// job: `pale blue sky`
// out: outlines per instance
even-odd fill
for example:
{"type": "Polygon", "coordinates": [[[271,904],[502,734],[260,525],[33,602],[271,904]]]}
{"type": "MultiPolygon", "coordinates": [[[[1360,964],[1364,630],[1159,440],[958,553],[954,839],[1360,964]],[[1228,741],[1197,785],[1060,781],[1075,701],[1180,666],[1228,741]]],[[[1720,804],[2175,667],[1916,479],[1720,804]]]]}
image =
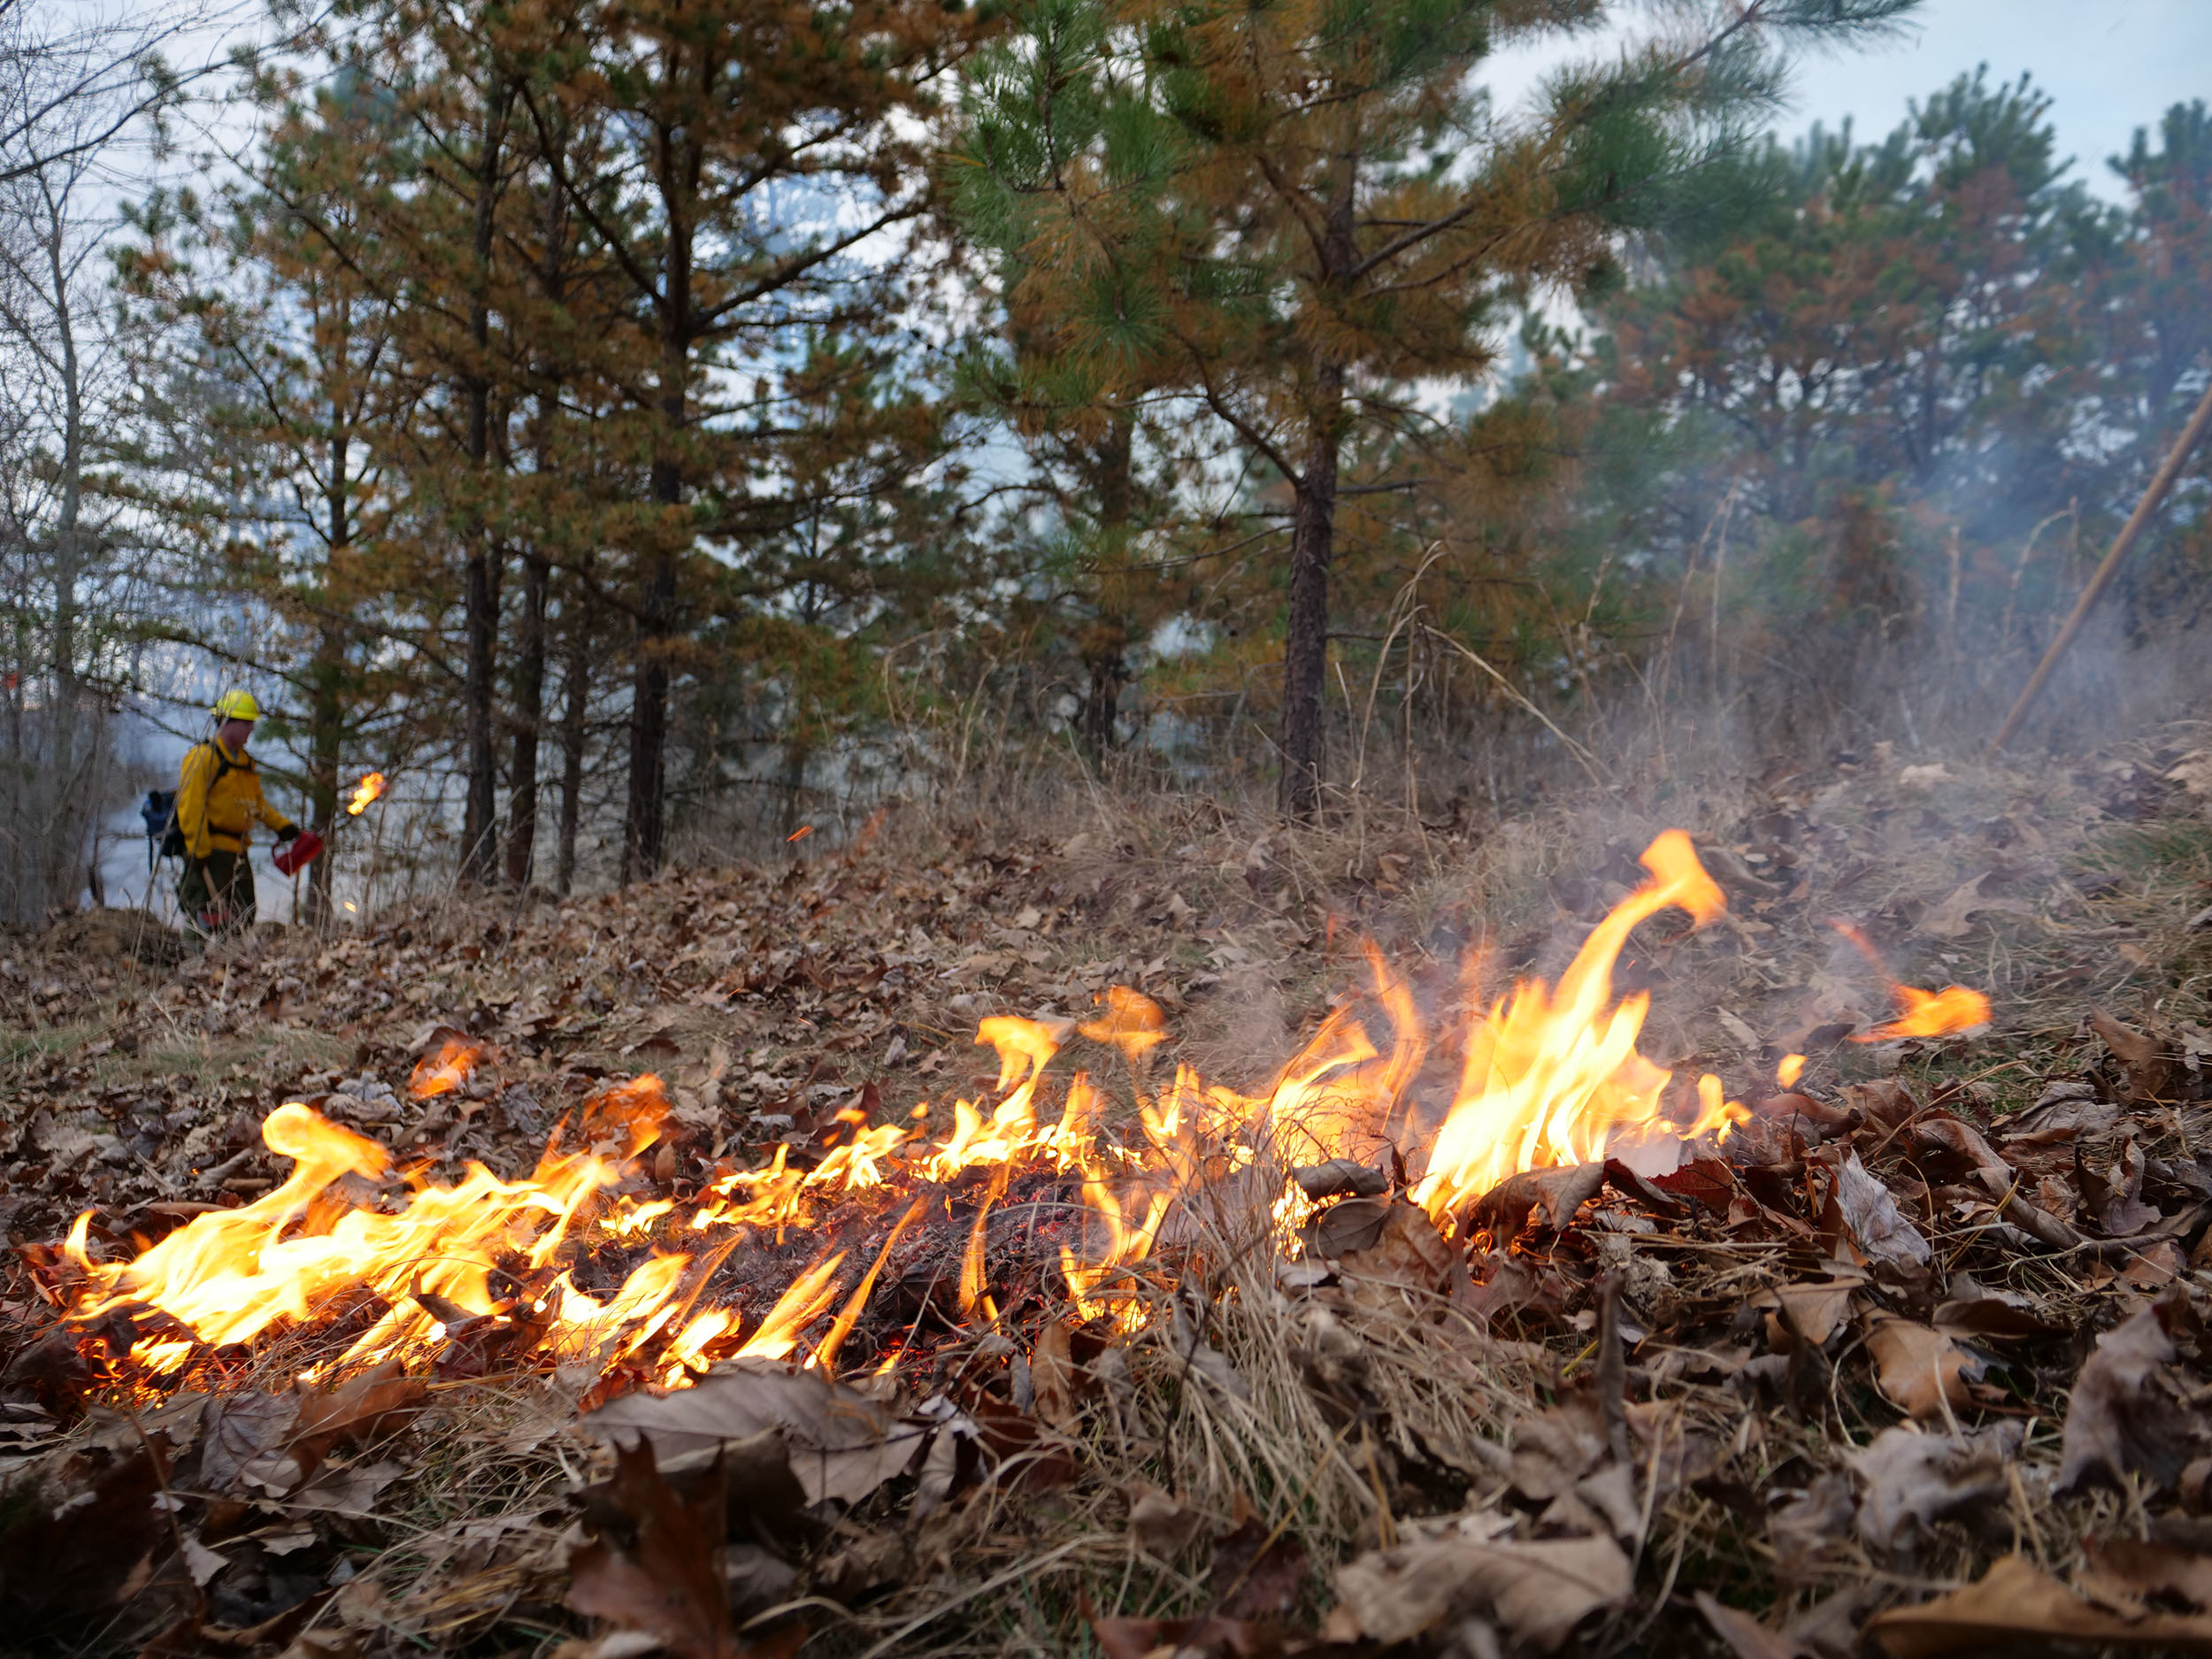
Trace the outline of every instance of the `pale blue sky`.
{"type": "MultiPolygon", "coordinates": [[[[2051,95],[2060,155],[2075,159],[2071,174],[2109,200],[2125,194],[2104,162],[2128,148],[2135,127],[2152,125],[2170,104],[2199,97],[2212,103],[2212,0],[1927,0],[1888,38],[1855,49],[1808,56],[1796,66],[1793,105],[1775,124],[1779,134],[1795,138],[1817,119],[1832,129],[1848,116],[1860,140],[1881,138],[1906,117],[1909,105],[1985,63],[1992,81],[2011,81],[2024,70],[2051,95]]],[[[1548,73],[1568,62],[1606,53],[1609,36],[1641,36],[1653,21],[1651,13],[1632,4],[1614,12],[1612,29],[1506,48],[1486,63],[1482,75],[1503,110],[1519,108],[1548,73]]]]}
{"type": "Polygon", "coordinates": [[[1809,59],[1799,68],[1795,111],[1781,126],[1786,134],[1800,133],[1816,118],[1832,126],[1848,114],[1861,137],[1878,137],[1904,117],[1909,99],[1922,98],[1961,73],[1985,61],[1992,79],[2012,79],[2025,69],[2052,95],[2060,154],[2075,157],[2074,175],[2108,197],[2119,193],[2105,158],[2128,149],[2135,127],[2150,124],[2171,104],[2200,97],[2212,103],[2212,0],[1927,0],[1899,39],[1863,50],[1809,59]]]}

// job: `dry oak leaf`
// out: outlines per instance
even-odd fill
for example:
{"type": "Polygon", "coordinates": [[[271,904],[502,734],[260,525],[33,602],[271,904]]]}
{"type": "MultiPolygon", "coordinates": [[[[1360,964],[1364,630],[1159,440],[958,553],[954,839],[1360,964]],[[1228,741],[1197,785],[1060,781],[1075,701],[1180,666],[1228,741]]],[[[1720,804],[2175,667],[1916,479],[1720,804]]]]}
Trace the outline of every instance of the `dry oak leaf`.
{"type": "Polygon", "coordinates": [[[1574,1490],[1582,1479],[1609,1455],[1608,1432],[1601,1405],[1591,1393],[1578,1392],[1559,1404],[1524,1418],[1516,1426],[1510,1464],[1514,1486],[1530,1500],[1552,1500],[1574,1490]]]}
{"type": "Polygon", "coordinates": [[[1468,1224],[1468,1231],[1487,1227],[1501,1243],[1525,1231],[1534,1218],[1555,1233],[1566,1230],[1580,1205],[1595,1195],[1605,1179],[1605,1164],[1601,1162],[1528,1171],[1517,1173],[1480,1196],[1474,1203],[1468,1224]]]}
{"type": "Polygon", "coordinates": [[[1436,1292],[1459,1258],[1421,1208],[1402,1201],[1386,1208],[1373,1238],[1363,1246],[1341,1252],[1337,1258],[1343,1279],[1363,1302],[1387,1300],[1389,1292],[1401,1289],[1422,1293],[1436,1292]]]}
{"type": "Polygon", "coordinates": [[[735,1360],[718,1364],[693,1387],[662,1395],[636,1394],[614,1401],[580,1419],[584,1431],[610,1444],[642,1433],[664,1463],[710,1457],[722,1442],[742,1440],[767,1430],[780,1432],[810,1505],[831,1498],[854,1504],[910,1466],[932,1426],[902,1419],[890,1408],[852,1387],[813,1371],[792,1371],[763,1362],[735,1360]]]}
{"type": "Polygon", "coordinates": [[[2170,1333],[2190,1317],[2186,1293],[2177,1285],[2102,1337],[2076,1378],[2063,1430],[2058,1490],[2063,1494],[2096,1482],[2124,1487],[2127,1473],[2142,1471],[2160,1488],[2170,1487],[2204,1442],[2205,1425],[2185,1402],[2185,1387],[2173,1367],[2178,1354],[2170,1333]]]}
{"type": "Polygon", "coordinates": [[[2122,1239],[2136,1235],[2162,1219],[2159,1210],[2141,1199],[2141,1187],[2146,1171],[2145,1159],[2131,1128],[2124,1128],[2114,1135],[2101,1156],[2092,1156],[2089,1148],[2078,1140],[2074,1146],[2076,1177],[2085,1210],[2105,1236],[2122,1239]]]}
{"type": "Polygon", "coordinates": [[[2089,1018],[2091,1025],[2118,1062],[2127,1076],[2131,1099],[2137,1102],[2170,1102],[2178,1097],[2188,1079],[2177,1046],[2130,1027],[2102,1010],[2093,1010],[2089,1018]]]}
{"type": "Polygon", "coordinates": [[[1363,1555],[1339,1570],[1335,1578],[1340,1605],[1330,1614],[1325,1632],[1333,1641],[1408,1641],[1448,1620],[1486,1611],[1518,1643],[1547,1654],[1558,1649],[1582,1618],[1597,1610],[1624,1605],[1633,1586],[1630,1560],[1609,1537],[1512,1541],[1459,1530],[1363,1555]]]}
{"type": "Polygon", "coordinates": [[[1235,1529],[1216,1540],[1209,1584],[1218,1615],[1231,1619],[1248,1620],[1284,1617],[1294,1609],[1308,1566],[1304,1545],[1264,1525],[1257,1516],[1248,1516],[1235,1529]]]}
{"type": "Polygon", "coordinates": [[[2087,1569],[2081,1580],[2084,1590],[2099,1603],[2131,1611],[2155,1609],[2170,1612],[2185,1610],[2201,1615],[2212,1609],[2212,1556],[2180,1545],[2124,1537],[2086,1542],[2087,1569]]]}
{"type": "Polygon", "coordinates": [[[307,1471],[288,1448],[296,1432],[303,1403],[298,1394],[240,1394],[209,1400],[202,1417],[198,1486],[212,1494],[242,1492],[252,1495],[282,1496],[301,1483],[307,1471]]]}
{"type": "Polygon", "coordinates": [[[1865,1170],[1855,1151],[1847,1154],[1836,1167],[1831,1197],[1854,1239],[1870,1259],[1923,1267],[1932,1259],[1932,1249],[1925,1238],[1903,1217],[1888,1188],[1865,1170]]]}
{"type": "Polygon", "coordinates": [[[1955,939],[1968,932],[1970,916],[1982,912],[2000,912],[2033,916],[2035,907],[2018,899],[1982,896],[1980,887],[1991,873],[1986,872],[1966,881],[1924,915],[1917,924],[1916,932],[1939,939],[1955,939]]]}
{"type": "Polygon", "coordinates": [[[641,1438],[634,1445],[615,1444],[616,1474],[607,1485],[607,1494],[630,1537],[618,1540],[615,1529],[572,1550],[568,1605],[579,1613],[656,1638],[676,1659],[732,1659],[736,1651],[730,1632],[729,1591],[720,1555],[725,1501],[718,1477],[686,1505],[657,1472],[651,1444],[641,1438]]]}
{"type": "Polygon", "coordinates": [[[1192,1543],[1208,1522],[1207,1513],[1148,1483],[1137,1483],[1125,1489],[1129,1504],[1128,1532],[1139,1547],[1165,1560],[1171,1560],[1192,1543]]]}
{"type": "Polygon", "coordinates": [[[142,1582],[150,1554],[169,1533],[169,1516],[154,1506],[169,1484],[165,1440],[157,1431],[129,1452],[96,1466],[83,1449],[62,1455],[14,1478],[4,1494],[11,1519],[0,1531],[0,1615],[12,1643],[50,1629],[68,1634],[71,1645],[104,1624],[142,1582]]]}
{"type": "Polygon", "coordinates": [[[1030,1375],[1033,1403],[1037,1417],[1056,1428],[1066,1430],[1074,1426],[1077,1415],[1077,1385],[1080,1368],[1073,1358],[1070,1330],[1056,1319],[1048,1319],[1039,1330],[1030,1358],[1030,1375]]]}
{"type": "Polygon", "coordinates": [[[2006,1424],[1960,1438],[1927,1432],[1908,1425],[1893,1425],[1848,1459],[1866,1489],[1858,1507],[1857,1525],[1861,1538],[1874,1550],[1892,1555],[1909,1553],[1939,1519],[1966,1517],[2005,1499],[2009,1490],[2008,1463],[2018,1452],[2022,1437],[2017,1425],[2006,1424]]]}
{"type": "Polygon", "coordinates": [[[1866,1343],[1877,1366],[1876,1383],[1886,1398],[1918,1421],[1942,1418],[1947,1402],[1954,1410],[1971,1404],[1967,1383],[1980,1379],[1987,1362],[1957,1345],[1947,1333],[1891,1315],[1878,1314],[1870,1318],[1866,1343]]]}
{"type": "Polygon", "coordinates": [[[1769,1343],[1779,1350],[1793,1340],[1815,1348],[1822,1347],[1847,1317],[1853,1294],[1865,1286],[1863,1276],[1827,1282],[1782,1285],[1755,1299],[1754,1305],[1769,1307],[1769,1343]],[[1778,1334],[1786,1340],[1776,1341],[1778,1334]]]}
{"type": "Polygon", "coordinates": [[[1109,1659],[1272,1659],[1286,1651],[1283,1632],[1271,1624],[1210,1615],[1189,1618],[1166,1619],[1119,1617],[1094,1617],[1090,1623],[1099,1650],[1109,1659]]]}
{"type": "Polygon", "coordinates": [[[1770,1629],[1749,1614],[1726,1606],[1701,1589],[1694,1594],[1695,1604],[1708,1623],[1739,1659],[1813,1659],[1811,1648],[1788,1636],[1770,1629]]]}
{"type": "Polygon", "coordinates": [[[2116,1611],[2099,1606],[2055,1580],[2022,1556],[2014,1554],[1997,1561],[1979,1582],[1916,1607],[1890,1609],[1870,1620],[1866,1630],[1895,1659],[1939,1659],[1942,1655],[1974,1650],[2037,1651],[2056,1642],[2158,1648],[2212,1653],[2212,1617],[2154,1612],[2116,1611]]]}

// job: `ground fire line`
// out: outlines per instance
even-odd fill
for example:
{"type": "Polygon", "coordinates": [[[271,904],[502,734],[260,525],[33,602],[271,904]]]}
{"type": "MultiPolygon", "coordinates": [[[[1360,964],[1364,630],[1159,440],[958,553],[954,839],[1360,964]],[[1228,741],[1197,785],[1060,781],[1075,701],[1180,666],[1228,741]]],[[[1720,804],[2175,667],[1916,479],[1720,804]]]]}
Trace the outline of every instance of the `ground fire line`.
{"type": "MultiPolygon", "coordinates": [[[[781,1143],[761,1169],[723,1168],[695,1193],[657,1192],[644,1157],[660,1140],[670,1103],[654,1076],[603,1089],[556,1131],[533,1173],[513,1181],[473,1164],[457,1186],[420,1185],[394,1210],[380,1205],[395,1162],[384,1146],[290,1102],[263,1123],[265,1145],[294,1164],[288,1179],[254,1202],[199,1215],[127,1262],[94,1259],[88,1210],[69,1234],[66,1329],[121,1384],[173,1386],[211,1355],[284,1331],[318,1335],[300,1376],[315,1382],[392,1363],[495,1370],[561,1366],[612,1393],[640,1381],[677,1387],[730,1357],[835,1368],[910,1227],[925,1219],[965,1226],[954,1305],[961,1326],[990,1325],[1003,1313],[990,1275],[995,1210],[1051,1211],[1061,1296],[1080,1319],[1133,1330],[1152,1316],[1146,1277],[1179,1246],[1185,1211],[1233,1194],[1297,1256],[1325,1200],[1371,1183],[1310,1179],[1317,1168],[1362,1171],[1386,1145],[1411,1197],[1447,1238],[1479,1225],[1478,1202],[1517,1173],[1611,1160],[1655,1174],[1724,1141],[1751,1114],[1709,1072],[1684,1082],[1637,1051],[1649,996],[1613,997],[1614,964],[1638,925],[1672,908],[1703,927],[1726,908],[1684,832],[1666,832],[1642,856],[1649,878],[1595,926],[1555,987],[1527,979],[1466,1023],[1460,1085],[1442,1112],[1425,1117],[1409,1093],[1433,1041],[1404,982],[1371,947],[1371,997],[1388,1029],[1383,1046],[1353,1004],[1340,1006],[1263,1093],[1241,1094],[1182,1066],[1157,1090],[1144,1087],[1144,1062],[1168,1033],[1157,1003],[1118,986],[1089,1021],[988,1018],[975,1036],[1001,1059],[995,1101],[953,1100],[941,1134],[926,1102],[903,1125],[850,1107],[798,1155],[781,1143]],[[1079,1069],[1053,1121],[1039,1111],[1048,1064],[1076,1037],[1120,1055],[1134,1082],[1134,1120],[1116,1125],[1104,1091],[1079,1069]],[[749,1253],[774,1264],[740,1307],[717,1273],[749,1253]],[[595,1294],[578,1282],[580,1260],[637,1255],[618,1285],[595,1294]]],[[[1892,984],[1902,1017],[1876,1034],[1936,1034],[1986,1020],[1987,998],[1960,986],[1935,994],[1892,984]]],[[[410,1092],[423,1101],[462,1087],[479,1053],[457,1037],[418,1064],[410,1092]]],[[[870,1341],[873,1364],[890,1369],[924,1322],[870,1341]]],[[[1792,1055],[1779,1074],[1786,1088],[1804,1062],[1792,1055]]]]}

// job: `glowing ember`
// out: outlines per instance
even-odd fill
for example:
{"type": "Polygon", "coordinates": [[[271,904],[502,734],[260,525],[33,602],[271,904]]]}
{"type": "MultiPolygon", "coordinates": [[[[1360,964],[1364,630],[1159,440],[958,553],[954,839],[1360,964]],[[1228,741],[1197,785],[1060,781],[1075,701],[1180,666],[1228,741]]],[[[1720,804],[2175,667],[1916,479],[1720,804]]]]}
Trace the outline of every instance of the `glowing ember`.
{"type": "Polygon", "coordinates": [[[372,771],[359,780],[346,809],[349,816],[358,816],[384,793],[387,782],[386,776],[381,772],[372,771]]]}
{"type": "MultiPolygon", "coordinates": [[[[1269,1085],[1250,1094],[1208,1081],[1187,1064],[1153,1088],[1146,1071],[1168,1030],[1157,1002],[1116,986],[1091,1020],[987,1018],[977,1033],[1001,1062],[995,1091],[879,1122],[857,1100],[811,1135],[777,1144],[762,1168],[715,1164],[699,1187],[672,1187],[667,1150],[645,1167],[671,1107],[657,1078],[603,1087],[561,1123],[530,1176],[509,1181],[474,1164],[453,1187],[422,1185],[396,1202],[388,1149],[293,1102],[269,1116],[263,1138],[295,1167],[278,1188],[242,1208],[200,1214],[127,1263],[95,1261],[88,1211],[64,1248],[78,1275],[70,1319],[148,1375],[178,1374],[227,1347],[297,1328],[329,1331],[309,1374],[468,1348],[477,1367],[562,1365],[600,1375],[618,1365],[671,1386],[733,1354],[834,1365],[898,1247],[938,1249],[960,1321],[980,1331],[1001,1317],[989,1272],[993,1214],[1068,1217],[1065,1240],[1051,1240],[1076,1312],[1133,1330],[1152,1317],[1160,1253],[1188,1233],[1179,1208],[1231,1187],[1262,1233],[1289,1238],[1311,1205],[1287,1175],[1292,1166],[1430,1142],[1411,1195],[1448,1230],[1473,1198],[1517,1171],[1613,1156],[1671,1168],[1688,1141],[1724,1134],[1747,1115],[1710,1074],[1682,1085],[1636,1050],[1648,997],[1612,997],[1614,964],[1637,925],[1672,907],[1702,926],[1725,908],[1684,833],[1668,832],[1643,855],[1652,877],[1594,929],[1556,987],[1524,980],[1468,1025],[1459,1088],[1441,1112],[1412,1096],[1432,1040],[1409,985],[1369,948],[1370,995],[1339,1006],[1269,1085]],[[741,1250],[764,1251],[819,1230],[824,1240],[775,1276],[787,1285],[766,1309],[726,1306],[715,1275],[741,1250]],[[1124,1123],[1087,1070],[1048,1079],[1063,1046],[1080,1039],[1128,1082],[1134,1111],[1124,1123]],[[916,1231],[950,1225],[949,1240],[918,1246],[916,1231]]],[[[460,1089],[483,1057],[479,1045],[452,1032],[417,1065],[408,1092],[419,1101],[460,1089]]],[[[1778,1073],[1786,1087],[1803,1064],[1793,1055],[1778,1073]]]]}

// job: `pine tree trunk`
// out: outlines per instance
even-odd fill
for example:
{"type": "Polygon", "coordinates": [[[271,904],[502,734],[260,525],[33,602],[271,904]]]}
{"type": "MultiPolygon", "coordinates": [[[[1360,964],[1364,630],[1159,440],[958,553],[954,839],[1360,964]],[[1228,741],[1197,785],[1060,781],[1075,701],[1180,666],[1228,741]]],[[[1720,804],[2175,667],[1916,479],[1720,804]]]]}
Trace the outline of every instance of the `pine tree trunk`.
{"type": "Polygon", "coordinates": [[[1323,397],[1302,477],[1296,480],[1280,733],[1281,764],[1279,805],[1284,818],[1310,823],[1317,816],[1323,754],[1323,717],[1329,623],[1328,575],[1332,555],[1340,442],[1336,414],[1342,402],[1342,369],[1329,364],[1319,371],[1323,397]]]}
{"type": "Polygon", "coordinates": [[[564,897],[571,893],[575,872],[583,771],[588,729],[591,614],[580,580],[572,605],[568,605],[564,682],[565,704],[561,726],[562,795],[557,847],[556,891],[564,897]]]}
{"type": "Polygon", "coordinates": [[[539,554],[524,555],[524,591],[516,671],[513,745],[510,772],[510,825],[505,853],[505,878],[518,888],[527,884],[531,877],[539,809],[538,768],[542,726],[546,657],[545,642],[547,596],[550,573],[549,563],[539,554]]]}
{"type": "MultiPolygon", "coordinates": [[[[1332,558],[1346,377],[1344,364],[1325,356],[1318,360],[1307,411],[1310,436],[1301,477],[1295,478],[1291,568],[1284,669],[1279,811],[1293,822],[1311,823],[1319,812],[1329,624],[1328,576],[1332,558]]],[[[1356,266],[1355,211],[1358,173],[1356,156],[1342,156],[1321,246],[1320,273],[1324,292],[1340,293],[1356,266]]]]}
{"type": "Polygon", "coordinates": [[[662,193],[667,234],[661,322],[661,362],[659,371],[660,449],[651,466],[651,498],[663,511],[641,602],[633,700],[627,796],[620,878],[624,883],[656,873],[666,856],[665,795],[669,683],[668,639],[673,622],[678,556],[669,539],[676,534],[684,491],[680,449],[686,417],[686,382],[688,367],[693,246],[686,204],[672,171],[662,193]]]}
{"type": "Polygon", "coordinates": [[[496,844],[496,755],[495,741],[495,678],[496,667],[499,574],[492,548],[479,539],[469,555],[465,573],[465,725],[467,767],[461,877],[465,882],[488,880],[496,844]]]}
{"type": "MultiPolygon", "coordinates": [[[[308,785],[311,826],[326,840],[332,835],[339,811],[339,768],[342,759],[344,635],[334,623],[319,631],[316,652],[310,665],[308,706],[308,785]]],[[[333,912],[333,858],[324,855],[311,863],[306,898],[307,920],[318,926],[326,921],[333,912]]]]}
{"type": "MultiPolygon", "coordinates": [[[[1120,690],[1130,678],[1126,660],[1131,629],[1126,595],[1115,592],[1111,580],[1101,580],[1097,618],[1082,638],[1079,650],[1088,672],[1088,686],[1076,720],[1078,742],[1094,764],[1102,764],[1115,741],[1120,690]]],[[[1108,557],[1120,558],[1133,511],[1133,420],[1125,408],[1117,410],[1096,454],[1095,492],[1102,546],[1108,557]]]]}
{"type": "MultiPolygon", "coordinates": [[[[501,558],[479,494],[469,530],[465,579],[465,701],[466,786],[460,874],[464,882],[480,883],[492,879],[497,851],[495,687],[501,558]]],[[[465,448],[472,484],[480,493],[488,488],[487,471],[490,453],[489,284],[500,168],[511,92],[496,84],[488,90],[475,183],[470,334],[474,357],[463,379],[466,412],[465,448]]]]}

